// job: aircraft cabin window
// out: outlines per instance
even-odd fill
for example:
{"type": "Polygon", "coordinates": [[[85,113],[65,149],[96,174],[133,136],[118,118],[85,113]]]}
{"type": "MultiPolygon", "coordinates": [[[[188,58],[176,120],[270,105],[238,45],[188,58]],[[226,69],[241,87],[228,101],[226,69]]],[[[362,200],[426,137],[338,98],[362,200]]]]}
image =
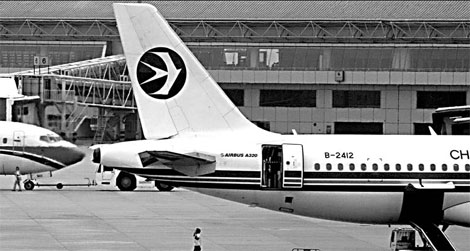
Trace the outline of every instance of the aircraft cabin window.
{"type": "Polygon", "coordinates": [[[46,142],[50,143],[57,142],[61,141],[63,139],[60,136],[56,135],[48,134],[50,135],[46,135],[40,136],[40,140],[46,142]]]}
{"type": "Polygon", "coordinates": [[[407,167],[408,171],[412,171],[413,169],[413,165],[411,164],[407,164],[407,167]]]}
{"type": "Polygon", "coordinates": [[[354,163],[351,163],[349,166],[350,170],[353,171],[355,170],[355,166],[354,163]]]}
{"type": "Polygon", "coordinates": [[[442,164],[442,169],[443,171],[447,171],[447,165],[446,164],[442,164]]]}
{"type": "Polygon", "coordinates": [[[389,171],[390,169],[390,165],[388,164],[384,164],[384,169],[385,171],[389,171]]]}
{"type": "Polygon", "coordinates": [[[317,169],[317,171],[320,170],[320,164],[319,163],[315,163],[314,167],[316,171],[317,169]]]}
{"type": "Polygon", "coordinates": [[[396,164],[396,170],[399,171],[401,170],[401,164],[396,164]]]}
{"type": "Polygon", "coordinates": [[[62,140],[63,139],[59,136],[57,135],[48,135],[50,143],[51,142],[58,142],[62,140]]]}
{"type": "Polygon", "coordinates": [[[53,139],[56,141],[54,142],[58,142],[62,140],[63,139],[59,136],[55,136],[53,139]]]}
{"type": "Polygon", "coordinates": [[[418,166],[420,171],[423,171],[424,169],[424,165],[423,164],[419,164],[419,166],[418,166]]]}
{"type": "Polygon", "coordinates": [[[362,163],[361,165],[361,169],[362,171],[366,171],[367,167],[366,164],[362,163]]]}
{"type": "Polygon", "coordinates": [[[340,163],[338,165],[338,170],[342,171],[343,169],[343,165],[344,164],[340,163]]]}
{"type": "Polygon", "coordinates": [[[431,164],[430,167],[431,171],[435,171],[436,169],[436,165],[435,164],[431,164]]]}
{"type": "Polygon", "coordinates": [[[459,171],[459,165],[458,164],[454,164],[453,167],[454,167],[454,171],[459,171]]]}
{"type": "Polygon", "coordinates": [[[326,167],[329,172],[332,168],[332,165],[329,163],[328,164],[327,162],[326,167]]]}
{"type": "Polygon", "coordinates": [[[470,164],[466,164],[465,166],[465,170],[468,171],[470,171],[470,164]]]}
{"type": "Polygon", "coordinates": [[[6,144],[8,142],[7,138],[3,138],[3,144],[6,144]]]}
{"type": "Polygon", "coordinates": [[[378,166],[375,162],[372,166],[373,170],[376,171],[378,170],[378,166]]]}

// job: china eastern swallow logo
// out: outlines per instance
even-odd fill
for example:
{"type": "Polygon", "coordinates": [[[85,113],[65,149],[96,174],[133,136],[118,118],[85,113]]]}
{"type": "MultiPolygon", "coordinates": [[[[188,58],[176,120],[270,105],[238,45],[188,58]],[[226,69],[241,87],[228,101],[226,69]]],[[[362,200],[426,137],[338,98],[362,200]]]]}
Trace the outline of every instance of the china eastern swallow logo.
{"type": "Polygon", "coordinates": [[[142,90],[150,96],[157,99],[168,99],[173,97],[180,92],[184,85],[186,80],[186,67],[181,57],[177,53],[170,49],[161,47],[157,47],[149,50],[142,55],[137,66],[137,78],[142,90]]]}

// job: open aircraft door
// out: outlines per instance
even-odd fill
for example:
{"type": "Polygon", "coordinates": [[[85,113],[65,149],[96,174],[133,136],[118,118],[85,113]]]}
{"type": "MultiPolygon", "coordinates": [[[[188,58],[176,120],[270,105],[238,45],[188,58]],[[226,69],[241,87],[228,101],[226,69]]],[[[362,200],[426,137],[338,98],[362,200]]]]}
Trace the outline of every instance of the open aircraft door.
{"type": "Polygon", "coordinates": [[[304,167],[303,158],[303,146],[298,144],[283,144],[282,146],[283,158],[282,156],[283,162],[283,188],[302,188],[303,184],[303,165],[304,167]]]}

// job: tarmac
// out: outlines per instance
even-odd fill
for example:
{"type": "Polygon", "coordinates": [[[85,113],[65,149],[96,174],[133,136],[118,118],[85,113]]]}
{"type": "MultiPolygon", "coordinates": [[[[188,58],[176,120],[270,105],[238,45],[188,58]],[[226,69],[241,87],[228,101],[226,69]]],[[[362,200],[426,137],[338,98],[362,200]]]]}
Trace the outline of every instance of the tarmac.
{"type": "MultiPolygon", "coordinates": [[[[289,251],[298,248],[326,251],[346,250],[379,251],[389,250],[390,233],[396,227],[408,227],[402,226],[366,225],[329,221],[303,217],[253,207],[200,194],[179,188],[169,192],[160,192],[155,188],[147,186],[132,192],[122,192],[110,187],[92,186],[65,186],[61,191],[52,186],[39,186],[32,191],[12,192],[14,177],[3,175],[0,179],[0,250],[179,250],[192,250],[192,233],[196,227],[202,228],[202,246],[204,251],[267,250],[289,251]]],[[[83,162],[56,172],[50,177],[39,179],[40,184],[55,184],[60,181],[66,184],[88,183],[88,179],[93,180],[96,166],[87,158],[83,162]]],[[[452,226],[446,232],[454,245],[461,251],[470,250],[470,228],[452,226]]]]}

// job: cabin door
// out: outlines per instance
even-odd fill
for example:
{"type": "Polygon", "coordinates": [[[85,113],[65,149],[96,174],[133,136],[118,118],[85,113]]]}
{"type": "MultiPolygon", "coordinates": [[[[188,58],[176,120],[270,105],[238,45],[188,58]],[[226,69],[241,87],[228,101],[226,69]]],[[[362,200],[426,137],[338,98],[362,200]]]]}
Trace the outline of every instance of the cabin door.
{"type": "Polygon", "coordinates": [[[282,185],[281,186],[282,179],[281,174],[282,176],[282,145],[262,145],[262,164],[261,183],[261,187],[269,188],[274,189],[280,189],[282,185]]]}
{"type": "Polygon", "coordinates": [[[303,165],[304,167],[303,158],[303,146],[298,144],[282,144],[283,162],[283,175],[282,173],[283,181],[283,188],[302,188],[303,184],[303,165]]]}
{"type": "Polygon", "coordinates": [[[281,145],[262,145],[262,163],[261,186],[267,188],[279,189],[284,188],[302,188],[303,184],[303,149],[302,145],[296,144],[285,144],[281,145]]]}

